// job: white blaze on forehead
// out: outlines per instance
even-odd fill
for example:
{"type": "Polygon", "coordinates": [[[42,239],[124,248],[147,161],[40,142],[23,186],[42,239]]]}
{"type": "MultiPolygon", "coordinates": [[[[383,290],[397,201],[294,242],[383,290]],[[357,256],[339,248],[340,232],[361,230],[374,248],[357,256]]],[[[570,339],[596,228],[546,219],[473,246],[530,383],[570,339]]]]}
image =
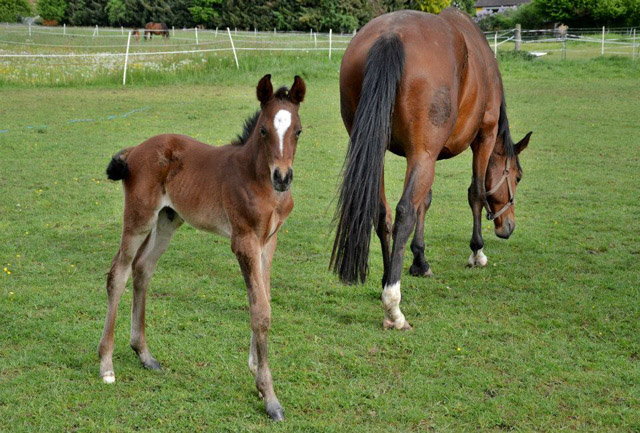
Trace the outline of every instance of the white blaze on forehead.
{"type": "Polygon", "coordinates": [[[283,140],[287,130],[291,124],[291,113],[286,110],[282,109],[274,116],[274,126],[276,129],[279,139],[280,156],[283,154],[283,140]]]}

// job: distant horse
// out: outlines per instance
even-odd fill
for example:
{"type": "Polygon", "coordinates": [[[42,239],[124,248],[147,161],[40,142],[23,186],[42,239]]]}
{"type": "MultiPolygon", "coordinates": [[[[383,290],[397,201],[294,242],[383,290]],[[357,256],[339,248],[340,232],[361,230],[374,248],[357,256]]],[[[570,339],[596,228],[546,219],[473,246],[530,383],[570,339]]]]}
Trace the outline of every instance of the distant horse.
{"type": "Polygon", "coordinates": [[[140,31],[136,29],[132,31],[132,35],[136,41],[140,41],[140,31]]]}
{"type": "Polygon", "coordinates": [[[341,114],[350,138],[336,216],[338,222],[331,260],[334,271],[346,282],[364,282],[367,273],[371,227],[375,228],[381,242],[384,269],[382,298],[386,316],[383,322],[384,328],[411,329],[399,307],[401,298],[400,281],[405,246],[411,233],[416,230],[410,247],[415,257],[409,272],[415,276],[427,276],[432,273],[424,257],[424,219],[431,202],[431,192],[436,160],[452,158],[471,146],[473,153],[473,175],[467,196],[474,216],[469,266],[483,266],[487,264],[481,232],[481,213],[484,205],[489,220],[494,220],[496,236],[507,239],[514,229],[514,206],[516,187],[522,176],[518,154],[527,146],[531,133],[515,145],[510,136],[503,86],[497,62],[482,32],[467,15],[454,9],[448,9],[437,16],[415,11],[402,11],[386,14],[371,21],[352,39],[343,58],[340,73],[341,114]],[[403,193],[396,209],[396,223],[392,225],[391,210],[385,198],[383,173],[384,155],[386,149],[408,159],[403,193]],[[390,235],[393,234],[393,246],[390,252],[390,235]]]}
{"type": "Polygon", "coordinates": [[[284,415],[274,391],[267,355],[267,334],[270,327],[270,271],[277,240],[277,232],[293,208],[290,186],[293,178],[292,165],[301,128],[298,110],[306,91],[305,82],[297,75],[290,90],[283,86],[274,93],[269,75],[265,75],[258,84],[256,93],[262,108],[245,122],[243,134],[232,144],[220,147],[213,147],[186,136],[172,134],[156,136],[135,147],[123,149],[113,157],[107,169],[108,178],[123,181],[125,201],[123,231],[120,247],[113,260],[107,279],[108,307],[104,329],[97,351],[101,359],[100,374],[104,382],[113,383],[115,379],[112,357],[114,345],[114,328],[118,303],[131,272],[133,276],[133,301],[130,344],[146,368],[160,370],[160,365],[148,350],[145,335],[145,306],[147,289],[159,258],[165,251],[175,231],[186,221],[196,228],[229,237],[247,286],[252,333],[248,364],[258,389],[266,404],[266,411],[273,420],[282,420],[284,415]]]}
{"type": "Polygon", "coordinates": [[[169,38],[170,35],[168,26],[164,23],[158,23],[150,22],[145,25],[144,38],[146,41],[147,37],[152,40],[152,35],[157,34],[155,35],[160,35],[164,38],[169,38]]]}

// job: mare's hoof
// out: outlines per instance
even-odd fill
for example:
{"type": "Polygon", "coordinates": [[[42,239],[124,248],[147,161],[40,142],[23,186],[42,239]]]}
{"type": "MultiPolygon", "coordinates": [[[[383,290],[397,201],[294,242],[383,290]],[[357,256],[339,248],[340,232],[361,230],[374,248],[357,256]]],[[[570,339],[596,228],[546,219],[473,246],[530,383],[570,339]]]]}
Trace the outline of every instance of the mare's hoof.
{"type": "Polygon", "coordinates": [[[153,358],[149,360],[143,361],[142,363],[145,368],[152,370],[160,370],[162,369],[161,365],[158,361],[153,358]]]}
{"type": "Polygon", "coordinates": [[[477,253],[472,253],[469,258],[468,261],[468,267],[483,267],[487,266],[488,262],[488,260],[486,256],[483,252],[481,248],[477,253]]]}
{"type": "Polygon", "coordinates": [[[115,383],[115,373],[112,371],[106,371],[102,376],[103,383],[110,384],[115,383]]]}
{"type": "Polygon", "coordinates": [[[279,403],[275,403],[271,405],[267,403],[266,409],[267,413],[272,420],[275,421],[281,421],[285,420],[283,410],[280,404],[279,403]]]}
{"type": "Polygon", "coordinates": [[[418,277],[429,277],[433,276],[433,273],[430,266],[428,264],[426,267],[422,267],[418,266],[412,264],[409,270],[410,275],[418,277]]]}
{"type": "Polygon", "coordinates": [[[386,330],[393,329],[403,331],[408,331],[413,330],[413,328],[408,321],[404,320],[402,324],[394,322],[386,318],[385,318],[383,322],[383,328],[386,330]]]}

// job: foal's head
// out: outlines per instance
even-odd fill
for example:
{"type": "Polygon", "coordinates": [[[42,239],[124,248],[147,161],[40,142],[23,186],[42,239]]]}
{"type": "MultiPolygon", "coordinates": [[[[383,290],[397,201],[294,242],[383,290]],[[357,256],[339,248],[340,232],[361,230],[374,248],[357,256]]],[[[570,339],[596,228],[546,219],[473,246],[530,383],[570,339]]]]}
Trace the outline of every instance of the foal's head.
{"type": "Polygon", "coordinates": [[[496,149],[490,158],[485,181],[485,185],[487,194],[485,206],[487,210],[487,218],[494,221],[496,235],[501,238],[509,238],[515,228],[515,195],[518,184],[522,178],[523,172],[519,160],[519,153],[526,148],[532,133],[531,132],[515,145],[508,134],[498,138],[502,143],[496,142],[496,149]]]}
{"type": "Polygon", "coordinates": [[[292,166],[301,129],[300,119],[298,115],[299,104],[303,101],[307,87],[301,77],[295,76],[293,85],[289,90],[284,86],[274,93],[269,74],[265,75],[257,85],[257,96],[261,104],[261,112],[256,124],[257,140],[266,152],[272,185],[276,191],[283,192],[289,189],[294,176],[292,166]]]}

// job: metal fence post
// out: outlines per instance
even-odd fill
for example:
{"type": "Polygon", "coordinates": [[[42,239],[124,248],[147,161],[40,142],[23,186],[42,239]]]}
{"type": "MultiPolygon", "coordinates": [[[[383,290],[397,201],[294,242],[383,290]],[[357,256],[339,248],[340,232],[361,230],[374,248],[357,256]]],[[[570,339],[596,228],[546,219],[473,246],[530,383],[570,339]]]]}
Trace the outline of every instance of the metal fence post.
{"type": "Polygon", "coordinates": [[[126,81],[127,69],[129,50],[132,31],[128,31],[128,37],[126,50],[123,77],[123,86],[126,85],[126,81]]]}
{"type": "Polygon", "coordinates": [[[237,68],[238,69],[239,69],[239,65],[237,56],[234,44],[229,27],[227,27],[228,34],[230,41],[234,57],[237,68]]]}

